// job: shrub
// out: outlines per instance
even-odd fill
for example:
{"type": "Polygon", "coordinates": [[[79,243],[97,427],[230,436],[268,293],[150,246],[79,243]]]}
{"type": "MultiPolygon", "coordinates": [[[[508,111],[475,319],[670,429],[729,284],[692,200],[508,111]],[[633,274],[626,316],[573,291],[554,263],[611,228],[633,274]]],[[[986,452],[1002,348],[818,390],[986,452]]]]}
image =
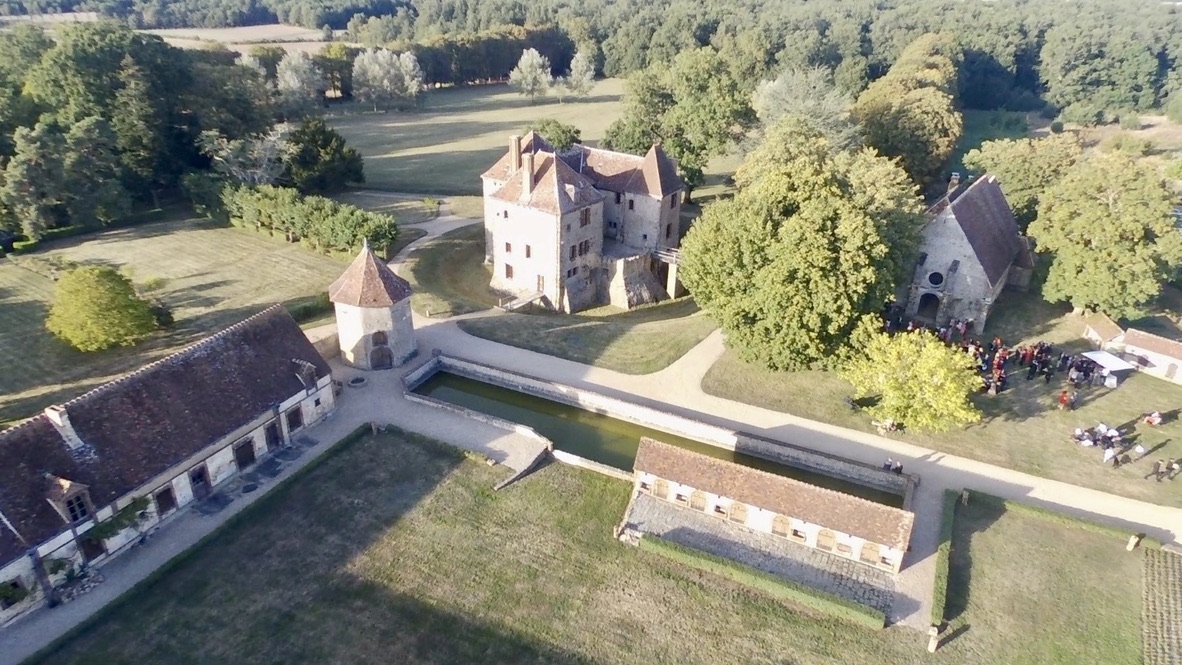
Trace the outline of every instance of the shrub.
{"type": "Polygon", "coordinates": [[[68,226],[55,228],[47,230],[42,233],[41,240],[44,241],[71,237],[95,231],[94,228],[78,225],[70,225],[68,226]]]}
{"type": "Polygon", "coordinates": [[[787,600],[862,626],[880,629],[885,626],[886,617],[884,613],[874,609],[819,590],[813,589],[721,557],[688,547],[654,536],[645,534],[640,541],[640,548],[660,554],[685,565],[722,576],[782,600],[787,600]]]}
{"type": "Polygon", "coordinates": [[[226,221],[226,210],[223,204],[223,191],[226,187],[226,180],[218,174],[207,172],[191,172],[184,175],[181,180],[181,188],[192,204],[195,212],[211,219],[226,221]]]}
{"type": "Polygon", "coordinates": [[[80,351],[97,351],[116,346],[127,346],[135,343],[158,327],[149,302],[138,297],[130,280],[113,268],[105,266],[82,266],[68,272],[58,280],[53,301],[46,323],[46,329],[80,351]]]}
{"type": "Polygon", "coordinates": [[[944,495],[942,525],[940,535],[940,542],[937,552],[935,583],[933,593],[933,603],[931,613],[931,625],[942,626],[944,619],[947,601],[951,549],[956,506],[960,493],[953,490],[945,490],[944,495]]]}
{"type": "Polygon", "coordinates": [[[175,322],[174,316],[170,307],[161,301],[155,299],[150,306],[150,310],[154,319],[159,327],[164,328],[170,328],[175,322]]]}
{"type": "Polygon", "coordinates": [[[1176,124],[1182,124],[1182,93],[1176,92],[1169,97],[1164,106],[1165,114],[1170,121],[1176,124]]]}
{"type": "Polygon", "coordinates": [[[39,246],[39,241],[35,240],[22,240],[13,242],[13,254],[25,254],[33,252],[37,250],[39,246]]]}
{"type": "Polygon", "coordinates": [[[1139,114],[1131,110],[1124,110],[1119,112],[1118,119],[1119,126],[1123,129],[1133,131],[1141,129],[1143,125],[1139,114]]]}
{"type": "Polygon", "coordinates": [[[1133,156],[1144,156],[1150,153],[1153,147],[1153,143],[1146,139],[1139,138],[1127,133],[1118,133],[1104,140],[1100,146],[1101,150],[1105,152],[1119,152],[1133,156]]]}
{"type": "Polygon", "coordinates": [[[237,226],[280,234],[292,242],[300,240],[310,247],[323,251],[355,251],[367,238],[375,248],[387,247],[397,240],[398,226],[390,215],[368,212],[318,196],[302,196],[293,189],[265,185],[263,186],[226,188],[223,193],[223,200],[230,222],[237,226]]]}
{"type": "Polygon", "coordinates": [[[316,295],[299,298],[284,303],[285,307],[289,313],[297,322],[301,323],[309,321],[332,312],[334,307],[330,301],[327,293],[320,293],[316,295]]]}
{"type": "Polygon", "coordinates": [[[1182,159],[1171,163],[1166,167],[1165,172],[1167,177],[1178,180],[1182,180],[1182,159]]]}
{"type": "Polygon", "coordinates": [[[1081,125],[1085,127],[1092,127],[1105,124],[1107,120],[1107,116],[1103,109],[1092,105],[1081,103],[1077,103],[1069,106],[1062,110],[1059,118],[1065,122],[1081,125]]]}
{"type": "Polygon", "coordinates": [[[140,291],[147,292],[157,291],[163,288],[167,282],[164,278],[158,277],[151,277],[143,281],[140,286],[140,291]]]}
{"type": "Polygon", "coordinates": [[[1051,122],[1049,128],[1051,133],[1056,134],[1061,134],[1064,130],[1064,125],[1062,121],[1056,120],[1051,122]]]}

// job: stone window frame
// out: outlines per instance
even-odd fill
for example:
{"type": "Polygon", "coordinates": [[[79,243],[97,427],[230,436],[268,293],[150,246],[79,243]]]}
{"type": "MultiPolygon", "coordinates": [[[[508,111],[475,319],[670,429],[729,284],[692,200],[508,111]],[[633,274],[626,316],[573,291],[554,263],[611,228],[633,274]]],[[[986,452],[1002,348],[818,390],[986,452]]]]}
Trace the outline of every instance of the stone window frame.
{"type": "Polygon", "coordinates": [[[64,506],[69,517],[70,523],[78,523],[90,518],[93,514],[89,500],[85,492],[80,492],[66,498],[64,502],[64,506]]]}
{"type": "Polygon", "coordinates": [[[179,505],[176,499],[176,495],[171,483],[169,483],[155,491],[152,495],[152,499],[156,507],[157,516],[161,518],[176,511],[179,505]],[[171,507],[167,508],[162,507],[165,502],[160,501],[160,497],[166,494],[170,497],[171,507]]]}
{"type": "Polygon", "coordinates": [[[508,254],[508,253],[512,253],[512,246],[510,242],[505,242],[504,245],[504,252],[508,254]]]}
{"type": "Polygon", "coordinates": [[[300,430],[305,427],[301,404],[298,403],[284,412],[284,423],[289,434],[300,430]],[[298,416],[298,420],[293,427],[293,420],[297,420],[294,416],[298,416]]]}
{"type": "Polygon", "coordinates": [[[792,528],[787,536],[791,540],[802,543],[806,543],[808,538],[807,534],[804,530],[796,528],[792,528]]]}
{"type": "Polygon", "coordinates": [[[628,199],[628,210],[630,211],[634,211],[634,199],[629,198],[631,199],[628,199]]]}
{"type": "Polygon", "coordinates": [[[583,208],[580,212],[580,227],[585,227],[591,225],[591,212],[590,208],[583,208]]]}
{"type": "Polygon", "coordinates": [[[513,266],[509,264],[504,264],[504,273],[505,279],[513,279],[513,266]]]}
{"type": "Polygon", "coordinates": [[[674,494],[674,502],[680,505],[689,505],[689,496],[680,492],[674,494]]]}

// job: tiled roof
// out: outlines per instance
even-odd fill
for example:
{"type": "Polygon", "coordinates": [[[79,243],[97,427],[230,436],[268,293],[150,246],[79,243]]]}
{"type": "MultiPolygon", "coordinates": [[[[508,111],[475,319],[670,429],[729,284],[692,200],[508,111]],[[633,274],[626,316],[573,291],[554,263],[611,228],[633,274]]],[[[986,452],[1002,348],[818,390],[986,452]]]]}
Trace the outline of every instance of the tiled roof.
{"type": "MultiPolygon", "coordinates": [[[[101,508],[205,448],[302,390],[306,381],[313,382],[331,373],[329,368],[288,313],[278,304],[198,343],[75,398],[64,405],[68,418],[85,446],[72,453],[44,413],[0,433],[0,511],[30,544],[38,544],[67,527],[46,499],[56,482],[50,475],[87,486],[95,509],[101,508]]],[[[0,520],[0,566],[19,556],[27,549],[0,520]]]]}
{"type": "MultiPolygon", "coordinates": [[[[516,170],[513,166],[512,156],[508,150],[493,166],[483,173],[481,177],[503,182],[508,180],[516,170]]],[[[535,132],[531,131],[521,137],[521,153],[555,152],[553,147],[535,132]]]]}
{"type": "Polygon", "coordinates": [[[1175,359],[1182,360],[1182,342],[1177,341],[1139,330],[1130,328],[1124,334],[1123,342],[1126,347],[1132,346],[1175,359]]]}
{"type": "Polygon", "coordinates": [[[659,145],[653,145],[644,157],[577,145],[570,151],[561,155],[562,159],[575,171],[591,179],[598,188],[612,192],[646,194],[662,198],[685,188],[677,174],[675,161],[669,158],[659,145]]]}
{"type": "Polygon", "coordinates": [[[533,177],[534,184],[528,199],[522,198],[523,179],[521,171],[512,175],[503,186],[492,194],[493,198],[511,203],[528,206],[536,210],[552,214],[564,214],[584,207],[604,198],[605,194],[595,189],[591,180],[576,173],[566,164],[552,153],[540,152],[534,154],[533,177]]]}
{"type": "Polygon", "coordinates": [[[799,481],[693,452],[647,438],[642,438],[633,469],[731,499],[902,550],[906,550],[914,519],[912,513],[799,481]]]}
{"type": "MultiPolygon", "coordinates": [[[[1020,256],[1026,248],[1020,237],[1018,228],[1009,205],[996,178],[992,176],[984,176],[968,183],[963,183],[951,192],[928,212],[938,215],[947,208],[962,230],[980,263],[991,285],[996,285],[1005,275],[1007,270],[1020,256]]],[[[1030,264],[1028,257],[1019,262],[1030,264]]]]}
{"type": "Polygon", "coordinates": [[[1087,316],[1084,320],[1085,325],[1093,330],[1105,341],[1109,341],[1118,337],[1124,333],[1124,330],[1110,318],[1102,313],[1097,312],[1087,316]]]}
{"type": "Polygon", "coordinates": [[[360,307],[389,307],[410,297],[412,290],[409,282],[395,274],[384,261],[380,260],[366,244],[347,270],[329,287],[329,297],[332,302],[360,307]]]}

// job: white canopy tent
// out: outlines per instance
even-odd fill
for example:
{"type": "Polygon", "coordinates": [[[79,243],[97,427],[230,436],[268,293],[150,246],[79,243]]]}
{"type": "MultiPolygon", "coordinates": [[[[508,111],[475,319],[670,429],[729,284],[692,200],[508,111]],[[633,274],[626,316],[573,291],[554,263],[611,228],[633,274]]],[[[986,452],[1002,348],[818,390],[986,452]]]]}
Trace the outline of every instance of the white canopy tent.
{"type": "Polygon", "coordinates": [[[1135,366],[1115,355],[1106,351],[1092,351],[1083,353],[1082,355],[1108,371],[1108,376],[1105,382],[1105,386],[1114,388],[1122,380],[1132,371],[1136,369],[1135,366]]]}

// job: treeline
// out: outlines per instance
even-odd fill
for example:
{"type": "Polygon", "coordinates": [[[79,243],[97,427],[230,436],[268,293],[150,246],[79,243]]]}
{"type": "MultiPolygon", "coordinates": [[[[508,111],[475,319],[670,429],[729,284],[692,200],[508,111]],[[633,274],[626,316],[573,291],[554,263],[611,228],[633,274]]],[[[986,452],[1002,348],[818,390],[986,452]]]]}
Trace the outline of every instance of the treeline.
{"type": "Polygon", "coordinates": [[[405,0],[254,0],[88,0],[77,6],[79,10],[97,11],[108,17],[121,19],[138,28],[175,28],[182,27],[205,28],[255,25],[281,22],[312,28],[319,28],[327,25],[335,29],[344,29],[354,15],[377,16],[395,13],[401,9],[412,8],[405,0]]]}

